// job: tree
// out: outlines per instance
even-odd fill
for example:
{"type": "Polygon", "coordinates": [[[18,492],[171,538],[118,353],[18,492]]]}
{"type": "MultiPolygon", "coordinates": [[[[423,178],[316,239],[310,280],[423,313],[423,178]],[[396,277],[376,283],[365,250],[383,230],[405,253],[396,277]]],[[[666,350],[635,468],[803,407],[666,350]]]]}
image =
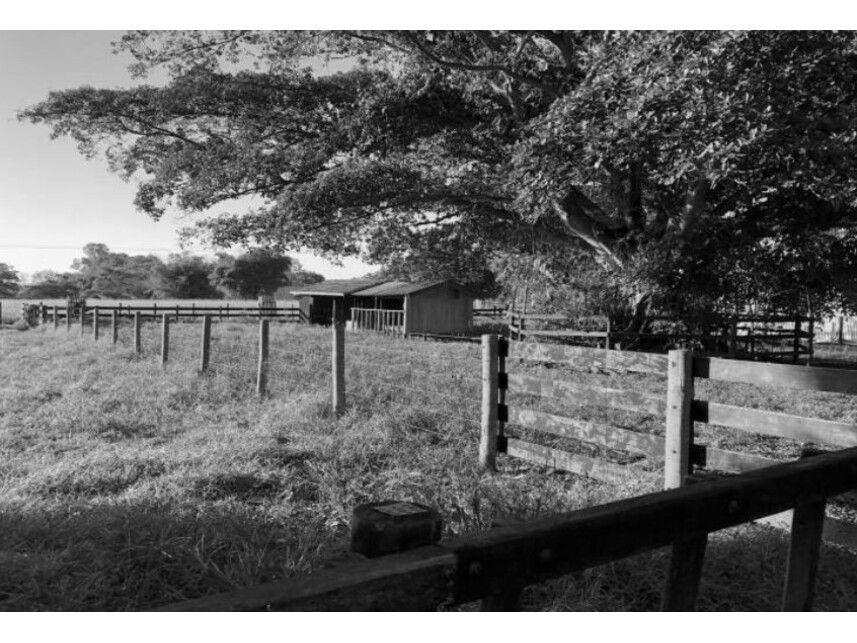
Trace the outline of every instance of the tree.
{"type": "Polygon", "coordinates": [[[217,244],[256,243],[280,249],[305,247],[330,254],[368,254],[394,266],[435,252],[431,237],[475,238],[488,265],[523,256],[550,284],[566,284],[570,275],[587,274],[595,306],[611,307],[632,326],[643,327],[652,306],[679,314],[741,308],[750,303],[794,308],[812,297],[815,307],[841,305],[854,290],[855,236],[857,185],[853,147],[857,134],[857,32],[644,32],[478,31],[354,32],[129,32],[118,46],[136,58],[135,74],[163,64],[173,76],[168,86],[112,90],[84,88],[54,93],[19,117],[51,125],[54,135],[71,135],[88,156],[102,149],[116,172],[141,178],[136,205],[156,218],[172,203],[190,213],[247,194],[262,206],[199,221],[197,232],[217,244]],[[317,56],[352,56],[356,67],[349,73],[317,77],[307,70],[308,61],[317,56]],[[259,71],[223,72],[222,63],[259,63],[259,71]]]}
{"type": "Polygon", "coordinates": [[[301,270],[297,270],[291,269],[286,276],[286,283],[285,285],[293,287],[301,287],[318,283],[323,282],[325,279],[323,275],[311,271],[301,270]]]}
{"type": "Polygon", "coordinates": [[[156,297],[183,299],[218,299],[223,297],[223,293],[211,283],[210,278],[215,266],[214,262],[208,261],[202,257],[186,254],[171,254],[166,262],[158,267],[155,293],[156,297]]]}
{"type": "Polygon", "coordinates": [[[40,271],[34,274],[34,282],[25,286],[21,292],[22,297],[30,299],[53,299],[73,297],[79,296],[81,291],[81,276],[73,273],[57,273],[53,271],[40,271]]]}
{"type": "Polygon", "coordinates": [[[133,256],[122,253],[112,253],[104,243],[88,243],[83,249],[84,256],[73,261],[72,268],[78,271],[81,285],[81,294],[88,297],[94,296],[108,298],[151,298],[157,285],[157,276],[163,264],[155,255],[141,255],[133,256]]]}
{"type": "Polygon", "coordinates": [[[4,263],[0,263],[0,297],[16,297],[20,288],[20,280],[17,272],[9,265],[4,263]]]}
{"type": "Polygon", "coordinates": [[[289,257],[267,249],[254,249],[236,258],[226,253],[219,253],[212,275],[214,283],[240,298],[255,298],[261,294],[273,294],[276,289],[288,283],[288,274],[291,264],[289,257]]]}

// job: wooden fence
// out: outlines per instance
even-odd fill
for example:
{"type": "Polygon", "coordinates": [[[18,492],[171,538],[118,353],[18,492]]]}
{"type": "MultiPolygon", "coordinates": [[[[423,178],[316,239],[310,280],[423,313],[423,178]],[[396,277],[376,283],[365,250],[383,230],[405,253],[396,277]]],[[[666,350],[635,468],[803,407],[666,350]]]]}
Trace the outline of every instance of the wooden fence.
{"type": "Polygon", "coordinates": [[[816,325],[815,342],[822,343],[842,345],[857,345],[857,317],[845,316],[841,315],[822,319],[820,323],[816,325]]]}
{"type": "MultiPolygon", "coordinates": [[[[694,378],[794,388],[805,390],[857,394],[857,371],[762,363],[693,356],[689,350],[672,351],[666,355],[610,351],[583,347],[485,340],[483,364],[496,371],[496,377],[483,371],[483,405],[498,405],[495,415],[483,408],[481,463],[491,469],[497,452],[612,483],[663,478],[666,489],[683,485],[695,467],[731,473],[742,473],[780,463],[774,458],[716,448],[694,442],[694,423],[715,425],[750,433],[839,448],[857,447],[857,425],[748,408],[695,399],[694,378]],[[665,396],[571,382],[559,376],[536,377],[504,371],[507,359],[557,364],[580,371],[593,369],[667,376],[665,396]],[[664,435],[649,433],[529,409],[511,402],[520,394],[558,398],[573,397],[588,404],[663,418],[664,435]],[[618,464],[506,435],[508,424],[530,431],[664,460],[663,474],[642,470],[639,466],[618,464]]],[[[857,525],[828,518],[825,524],[825,538],[831,542],[857,550],[857,525]]]]}
{"type": "Polygon", "coordinates": [[[661,600],[663,610],[691,610],[695,607],[708,533],[795,508],[781,606],[784,611],[810,610],[820,545],[821,523],[827,498],[857,488],[857,447],[700,485],[693,485],[607,504],[518,525],[503,527],[404,552],[345,565],[312,574],[166,606],[159,611],[346,610],[434,610],[441,606],[453,606],[481,599],[487,609],[516,610],[522,587],[666,546],[672,546],[671,566],[661,600]]]}
{"type": "Polygon", "coordinates": [[[207,315],[221,320],[244,317],[264,318],[295,322],[305,321],[298,307],[258,307],[234,306],[227,303],[217,306],[197,306],[193,304],[186,306],[179,305],[171,306],[158,306],[155,302],[150,306],[136,306],[119,304],[107,306],[97,305],[88,305],[78,309],[71,309],[64,306],[47,306],[39,304],[39,316],[43,324],[52,319],[56,326],[60,319],[78,320],[82,317],[92,319],[93,311],[97,311],[99,315],[109,316],[115,311],[120,317],[131,318],[138,312],[143,318],[157,319],[166,314],[175,319],[186,318],[201,318],[207,315]]]}
{"type": "Polygon", "coordinates": [[[373,309],[353,307],[351,310],[351,318],[350,322],[352,330],[369,330],[392,334],[404,335],[405,331],[405,311],[401,310],[393,310],[373,309]]]}
{"type": "Polygon", "coordinates": [[[645,333],[622,331],[613,327],[607,316],[593,316],[572,318],[559,314],[533,314],[511,313],[509,317],[510,338],[517,340],[553,340],[606,348],[618,347],[632,343],[642,343],[664,347],[671,345],[693,345],[708,354],[720,354],[728,357],[769,361],[785,360],[795,362],[811,358],[816,330],[814,319],[797,316],[758,316],[742,315],[698,321],[691,330],[671,317],[656,316],[652,318],[653,331],[645,333]]]}

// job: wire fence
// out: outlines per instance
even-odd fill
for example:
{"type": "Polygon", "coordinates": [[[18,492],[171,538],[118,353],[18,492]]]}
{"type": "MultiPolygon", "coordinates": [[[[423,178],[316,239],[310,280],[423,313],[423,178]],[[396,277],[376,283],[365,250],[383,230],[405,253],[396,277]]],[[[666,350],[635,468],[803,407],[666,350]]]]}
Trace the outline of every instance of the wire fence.
{"type": "MultiPolygon", "coordinates": [[[[203,368],[203,322],[198,319],[167,320],[165,332],[163,318],[157,321],[141,318],[138,343],[133,319],[117,319],[114,345],[112,324],[109,318],[101,320],[97,336],[91,324],[62,325],[46,331],[71,340],[94,344],[106,350],[111,344],[117,350],[130,352],[136,361],[171,371],[183,371],[189,377],[204,374],[226,380],[228,394],[240,397],[254,394],[281,399],[315,395],[320,400],[329,400],[335,377],[332,356],[332,334],[330,328],[253,320],[219,320],[213,316],[210,329],[207,365],[203,368]],[[261,341],[261,324],[268,327],[263,359],[261,341]]],[[[385,412],[404,428],[440,436],[466,431],[475,437],[479,433],[481,406],[481,347],[477,344],[434,342],[366,332],[347,332],[345,336],[345,370],[346,412],[385,412]]]]}

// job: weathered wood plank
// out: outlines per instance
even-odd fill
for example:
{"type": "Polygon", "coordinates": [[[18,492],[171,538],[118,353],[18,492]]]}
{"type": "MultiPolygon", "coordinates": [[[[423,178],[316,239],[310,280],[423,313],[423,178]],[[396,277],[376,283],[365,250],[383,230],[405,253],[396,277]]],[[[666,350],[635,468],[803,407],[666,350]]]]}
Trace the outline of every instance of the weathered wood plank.
{"type": "Polygon", "coordinates": [[[507,445],[507,455],[570,472],[579,475],[611,483],[621,484],[646,478],[657,479],[658,475],[630,467],[542,446],[510,438],[507,445]]]}
{"type": "MultiPolygon", "coordinates": [[[[758,455],[731,451],[714,448],[703,445],[695,445],[691,455],[691,463],[708,469],[732,473],[743,473],[784,463],[780,460],[758,455]]],[[[848,492],[836,496],[837,499],[857,505],[857,492],[848,492]]]]}
{"type": "Polygon", "coordinates": [[[666,433],[664,457],[664,489],[682,487],[686,476],[691,473],[690,458],[694,427],[691,414],[691,404],[694,397],[694,379],[692,373],[692,353],[687,350],[670,350],[668,357],[668,374],[666,408],[666,433]]]}
{"type": "Polygon", "coordinates": [[[403,553],[348,564],[311,574],[165,606],[154,611],[389,611],[434,610],[448,599],[451,593],[450,577],[455,565],[455,555],[439,546],[429,546],[403,553]]]}
{"type": "Polygon", "coordinates": [[[811,607],[825,515],[826,502],[823,500],[799,505],[794,509],[782,607],[782,611],[809,611],[811,607]]]}
{"type": "Polygon", "coordinates": [[[566,364],[574,368],[585,370],[593,368],[609,370],[658,374],[665,376],[667,368],[667,355],[630,352],[585,347],[519,342],[510,342],[510,358],[566,364]]]}
{"type": "Polygon", "coordinates": [[[695,357],[693,369],[695,377],[773,386],[852,394],[857,394],[857,371],[851,370],[753,362],[713,358],[695,357]]]}
{"type": "Polygon", "coordinates": [[[513,373],[508,375],[509,393],[521,393],[555,398],[582,404],[607,407],[662,416],[666,409],[666,400],[661,396],[634,391],[586,385],[543,376],[534,377],[513,373]]]}
{"type": "Polygon", "coordinates": [[[734,473],[742,473],[783,463],[782,461],[762,456],[719,449],[705,446],[701,448],[697,444],[691,455],[691,463],[710,469],[734,473]]]}
{"type": "Polygon", "coordinates": [[[670,567],[662,597],[661,611],[694,611],[697,599],[708,538],[707,533],[687,539],[682,539],[676,542],[672,548],[670,567]]]}
{"type": "Polygon", "coordinates": [[[695,400],[692,405],[692,414],[695,421],[728,427],[748,432],[787,438],[803,442],[812,442],[847,448],[857,445],[857,425],[734,406],[710,402],[695,400]]]}
{"type": "Polygon", "coordinates": [[[458,554],[454,601],[459,602],[479,599],[495,587],[513,579],[520,584],[537,582],[671,544],[680,538],[689,538],[740,524],[792,508],[798,502],[809,502],[857,488],[857,447],[772,467],[731,478],[636,497],[541,520],[467,536],[445,543],[445,547],[458,554]]]}
{"type": "Polygon", "coordinates": [[[533,410],[509,407],[508,412],[509,423],[563,437],[571,438],[612,448],[658,457],[663,455],[665,442],[663,437],[619,428],[611,425],[570,418],[533,410]]]}
{"type": "Polygon", "coordinates": [[[605,331],[587,331],[565,330],[526,330],[521,333],[525,336],[544,337],[588,337],[603,338],[607,337],[609,333],[605,331]]]}
{"type": "Polygon", "coordinates": [[[799,442],[815,442],[844,448],[857,446],[857,425],[805,417],[724,404],[694,400],[692,409],[694,421],[725,426],[750,433],[757,433],[795,440],[799,442]]]}

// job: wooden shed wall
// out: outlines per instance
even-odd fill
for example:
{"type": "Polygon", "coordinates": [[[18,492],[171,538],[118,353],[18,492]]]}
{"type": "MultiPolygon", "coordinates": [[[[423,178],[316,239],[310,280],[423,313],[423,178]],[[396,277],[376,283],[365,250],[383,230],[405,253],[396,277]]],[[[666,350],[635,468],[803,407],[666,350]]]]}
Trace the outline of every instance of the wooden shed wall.
{"type": "Polygon", "coordinates": [[[410,295],[407,299],[406,325],[405,333],[429,333],[448,334],[463,333],[469,330],[472,318],[473,299],[461,290],[449,284],[441,284],[433,288],[410,295]],[[458,297],[454,298],[454,290],[458,290],[458,297]]]}

